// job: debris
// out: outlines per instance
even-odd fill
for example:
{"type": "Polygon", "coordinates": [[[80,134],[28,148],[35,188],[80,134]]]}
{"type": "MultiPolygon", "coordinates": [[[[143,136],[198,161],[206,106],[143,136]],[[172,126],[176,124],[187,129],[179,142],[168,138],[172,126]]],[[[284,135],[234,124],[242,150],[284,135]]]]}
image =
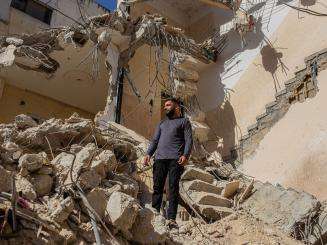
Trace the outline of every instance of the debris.
{"type": "Polygon", "coordinates": [[[232,197],[238,189],[239,187],[240,182],[241,181],[237,180],[235,181],[234,181],[227,183],[222,192],[222,196],[228,198],[232,197]]]}
{"type": "Polygon", "coordinates": [[[133,227],[132,226],[133,241],[143,244],[157,244],[164,243],[168,238],[168,232],[167,228],[165,224],[165,218],[150,207],[146,207],[141,209],[138,214],[135,220],[133,227]]]}
{"type": "Polygon", "coordinates": [[[301,228],[297,226],[298,223],[309,217],[313,217],[317,214],[320,207],[320,202],[311,195],[304,192],[299,192],[292,189],[285,189],[279,186],[274,186],[269,183],[262,183],[256,182],[254,186],[255,191],[241,206],[254,216],[267,223],[276,225],[289,234],[297,234],[301,228]]]}
{"type": "MultiPolygon", "coordinates": [[[[283,200],[283,196],[275,194],[267,197],[263,187],[258,184],[255,185],[257,191],[252,194],[250,180],[240,174],[229,165],[216,158],[209,161],[204,157],[198,166],[196,161],[186,167],[181,179],[180,187],[182,200],[178,216],[181,222],[192,222],[192,226],[183,225],[183,233],[174,233],[168,230],[164,217],[148,205],[149,199],[144,197],[149,196],[150,183],[141,178],[151,171],[151,167],[139,169],[135,162],[142,157],[148,144],[146,139],[118,124],[111,123],[104,129],[96,126],[89,120],[84,119],[75,114],[66,120],[50,119],[38,124],[26,123],[30,120],[23,116],[19,127],[17,117],[14,124],[0,124],[0,161],[5,163],[0,169],[1,178],[0,183],[0,219],[9,235],[13,230],[11,219],[16,221],[17,241],[36,242],[75,242],[110,244],[127,243],[155,244],[168,242],[172,239],[181,239],[185,243],[190,230],[196,229],[202,234],[193,240],[199,241],[212,238],[215,242],[225,231],[213,233],[214,238],[206,233],[206,226],[217,224],[213,221],[224,222],[229,217],[237,215],[237,197],[241,196],[239,201],[247,212],[269,223],[270,212],[277,212],[273,204],[283,200]],[[15,176],[16,195],[13,187],[12,176],[15,176]],[[50,162],[48,157],[54,157],[50,162]]],[[[288,190],[284,196],[289,196],[289,200],[303,204],[300,211],[282,206],[283,220],[273,223],[283,228],[290,224],[295,228],[294,237],[298,237],[302,220],[300,217],[308,217],[308,210],[314,210],[318,203],[314,198],[309,199],[307,194],[294,194],[288,190]],[[312,205],[303,205],[311,200],[312,205]]],[[[312,213],[316,219],[322,211],[317,211],[312,213]]],[[[243,230],[238,234],[243,234],[243,230]]]]}
{"type": "Polygon", "coordinates": [[[15,123],[19,129],[24,129],[32,127],[36,127],[37,125],[36,121],[29,116],[22,114],[15,116],[15,123]]]}
{"type": "Polygon", "coordinates": [[[239,204],[241,204],[250,194],[254,186],[254,179],[252,179],[250,184],[249,184],[241,195],[239,200],[239,204]]]}
{"type": "Polygon", "coordinates": [[[124,193],[120,192],[113,192],[110,197],[107,204],[106,210],[108,214],[107,218],[109,219],[111,223],[121,231],[122,231],[127,238],[131,238],[132,236],[130,232],[140,208],[140,207],[136,200],[130,196],[124,193]]]}

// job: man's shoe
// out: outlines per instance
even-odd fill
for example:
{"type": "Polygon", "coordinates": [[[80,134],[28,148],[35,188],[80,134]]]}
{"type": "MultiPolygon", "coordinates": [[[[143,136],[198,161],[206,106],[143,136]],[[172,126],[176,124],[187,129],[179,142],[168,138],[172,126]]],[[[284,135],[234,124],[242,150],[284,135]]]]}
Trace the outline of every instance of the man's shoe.
{"type": "Polygon", "coordinates": [[[170,230],[174,229],[178,229],[178,225],[175,220],[169,219],[167,223],[167,225],[170,230]]]}

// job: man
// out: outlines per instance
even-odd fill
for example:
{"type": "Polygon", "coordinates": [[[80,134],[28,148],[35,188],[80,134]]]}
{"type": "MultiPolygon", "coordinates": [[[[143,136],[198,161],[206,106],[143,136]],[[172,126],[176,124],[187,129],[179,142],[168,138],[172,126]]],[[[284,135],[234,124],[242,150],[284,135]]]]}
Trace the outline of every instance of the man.
{"type": "Polygon", "coordinates": [[[164,105],[164,109],[166,113],[167,119],[161,121],[157,127],[152,141],[148,149],[147,154],[144,160],[144,164],[148,165],[151,157],[154,153],[156,151],[153,169],[153,188],[152,205],[159,213],[161,207],[164,187],[167,175],[169,176],[169,191],[168,224],[169,228],[177,228],[176,218],[179,196],[179,182],[184,169],[184,166],[187,162],[191,152],[193,143],[192,136],[192,130],[190,122],[187,118],[182,117],[181,107],[177,99],[167,99],[164,105]]]}

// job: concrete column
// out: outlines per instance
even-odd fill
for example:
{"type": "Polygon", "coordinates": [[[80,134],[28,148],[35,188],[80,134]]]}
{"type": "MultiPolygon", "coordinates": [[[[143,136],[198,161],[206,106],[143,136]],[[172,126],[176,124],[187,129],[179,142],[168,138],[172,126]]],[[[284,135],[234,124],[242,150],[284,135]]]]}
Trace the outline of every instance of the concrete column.
{"type": "Polygon", "coordinates": [[[120,53],[118,47],[112,43],[108,46],[107,51],[107,56],[106,60],[111,67],[111,75],[109,79],[109,86],[107,100],[106,105],[104,111],[98,113],[95,119],[95,121],[99,126],[103,126],[105,127],[106,122],[113,121],[115,121],[115,115],[117,100],[117,91],[118,65],[120,53]]]}

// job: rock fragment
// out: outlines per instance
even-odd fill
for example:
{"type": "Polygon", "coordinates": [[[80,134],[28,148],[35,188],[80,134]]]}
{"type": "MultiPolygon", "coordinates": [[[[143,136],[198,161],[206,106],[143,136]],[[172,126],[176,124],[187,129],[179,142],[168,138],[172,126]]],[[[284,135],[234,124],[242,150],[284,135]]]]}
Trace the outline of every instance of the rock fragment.
{"type": "Polygon", "coordinates": [[[24,114],[20,114],[15,117],[15,123],[19,129],[24,129],[32,127],[36,127],[38,125],[35,120],[31,117],[24,114]]]}
{"type": "Polygon", "coordinates": [[[31,182],[32,182],[36,192],[38,196],[41,196],[48,195],[51,191],[53,184],[53,179],[50,175],[44,174],[37,174],[32,177],[31,182]]]}
{"type": "Polygon", "coordinates": [[[165,223],[165,218],[150,207],[147,207],[139,211],[134,224],[132,228],[133,240],[134,241],[141,244],[157,244],[164,243],[168,238],[168,230],[165,223]]]}
{"type": "Polygon", "coordinates": [[[74,206],[74,203],[72,198],[71,197],[67,197],[61,201],[58,201],[53,207],[54,210],[53,211],[51,214],[51,218],[55,221],[59,223],[61,223],[65,221],[73,210],[74,206]]]}
{"type": "Polygon", "coordinates": [[[138,213],[140,209],[138,202],[132,197],[124,193],[120,192],[115,192],[111,194],[111,195],[108,201],[106,209],[108,215],[107,217],[110,223],[112,224],[124,233],[127,237],[131,238],[130,230],[134,223],[138,213]]]}
{"type": "Polygon", "coordinates": [[[41,169],[42,166],[48,162],[47,156],[45,152],[41,152],[37,154],[26,154],[21,157],[20,157],[18,166],[22,174],[25,176],[29,173],[27,172],[34,172],[40,169],[41,169]]]}

